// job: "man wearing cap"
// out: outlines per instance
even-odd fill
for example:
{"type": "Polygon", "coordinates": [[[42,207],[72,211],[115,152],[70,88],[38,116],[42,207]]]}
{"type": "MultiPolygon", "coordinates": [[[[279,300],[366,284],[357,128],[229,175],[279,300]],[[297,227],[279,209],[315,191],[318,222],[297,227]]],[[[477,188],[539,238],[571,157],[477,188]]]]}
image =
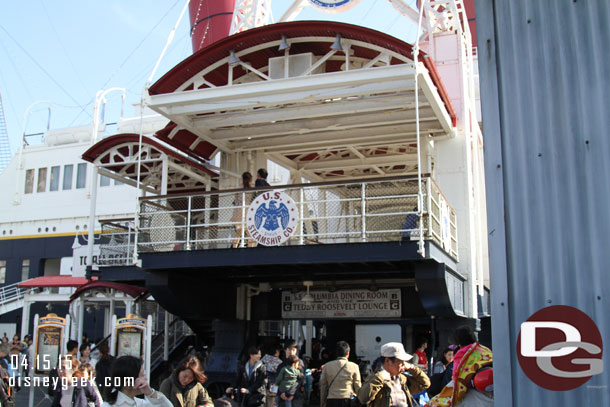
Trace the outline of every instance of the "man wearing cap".
{"type": "Polygon", "coordinates": [[[383,360],[382,369],[374,374],[369,375],[369,376],[358,393],[358,398],[362,404],[369,404],[373,407],[413,407],[413,402],[411,393],[415,394],[426,390],[430,385],[430,380],[426,374],[419,368],[411,363],[407,363],[413,356],[406,353],[402,344],[397,342],[385,343],[381,348],[381,355],[383,360]],[[411,376],[408,376],[400,373],[405,371],[411,376]]]}

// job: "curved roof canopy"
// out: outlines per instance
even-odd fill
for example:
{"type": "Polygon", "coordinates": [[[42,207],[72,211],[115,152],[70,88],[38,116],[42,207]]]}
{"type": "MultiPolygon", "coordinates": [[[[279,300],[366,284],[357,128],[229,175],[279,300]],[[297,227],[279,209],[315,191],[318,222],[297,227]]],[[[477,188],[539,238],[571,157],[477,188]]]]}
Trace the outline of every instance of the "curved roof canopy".
{"type": "Polygon", "coordinates": [[[103,290],[110,289],[122,292],[134,298],[137,298],[146,292],[146,288],[138,286],[128,284],[113,282],[95,280],[97,281],[91,281],[86,284],[79,287],[70,297],[70,301],[73,301],[78,298],[86,292],[97,289],[102,289],[103,290]]]}
{"type": "Polygon", "coordinates": [[[399,175],[412,172],[416,165],[414,150],[416,130],[415,115],[415,74],[418,78],[420,134],[438,136],[454,134],[456,117],[446,92],[430,58],[421,52],[418,67],[413,63],[412,46],[392,36],[363,27],[328,21],[299,21],[264,26],[227,37],[199,51],[173,68],[149,89],[148,106],[174,122],[162,133],[165,141],[195,156],[203,157],[216,149],[228,152],[264,151],[269,158],[316,181],[334,178],[350,178],[368,176],[399,175]]]}
{"type": "Polygon", "coordinates": [[[211,178],[219,175],[188,155],[173,149],[152,138],[146,136],[142,138],[142,149],[139,148],[139,134],[119,134],[102,140],[91,147],[82,155],[83,159],[98,166],[100,173],[128,184],[135,186],[138,175],[138,159],[140,163],[140,179],[145,189],[154,193],[182,193],[197,190],[202,190],[211,178]],[[164,186],[163,165],[167,165],[166,192],[164,186]]]}

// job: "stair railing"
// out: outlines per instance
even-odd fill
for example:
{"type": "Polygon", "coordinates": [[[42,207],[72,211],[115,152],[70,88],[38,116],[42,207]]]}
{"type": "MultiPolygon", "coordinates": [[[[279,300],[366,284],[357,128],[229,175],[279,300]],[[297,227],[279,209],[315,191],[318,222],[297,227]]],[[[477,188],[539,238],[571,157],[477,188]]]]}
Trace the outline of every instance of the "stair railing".
{"type": "Polygon", "coordinates": [[[0,306],[4,305],[10,302],[18,300],[22,298],[27,290],[28,289],[20,288],[17,285],[23,282],[21,280],[20,282],[4,286],[0,288],[0,306]]]}
{"type": "Polygon", "coordinates": [[[169,354],[178,346],[179,346],[186,337],[192,334],[191,330],[183,320],[177,318],[172,321],[167,332],[161,332],[153,339],[153,343],[151,351],[151,367],[155,367],[163,361],[164,341],[164,336],[168,334],[169,350],[169,354]]]}

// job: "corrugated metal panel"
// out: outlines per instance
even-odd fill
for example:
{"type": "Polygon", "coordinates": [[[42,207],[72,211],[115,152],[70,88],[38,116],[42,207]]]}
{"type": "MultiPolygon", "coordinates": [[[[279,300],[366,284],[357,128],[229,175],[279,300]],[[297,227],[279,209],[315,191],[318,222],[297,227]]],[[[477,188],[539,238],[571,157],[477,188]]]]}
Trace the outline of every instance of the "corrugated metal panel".
{"type": "Polygon", "coordinates": [[[490,261],[492,292],[492,321],[496,406],[570,406],[583,405],[610,406],[610,367],[606,353],[604,359],[605,371],[578,388],[570,391],[550,391],[536,385],[525,375],[517,360],[516,345],[521,323],[538,310],[550,305],[569,305],[582,310],[596,322],[606,346],[610,346],[610,282],[610,247],[608,236],[610,232],[610,88],[608,76],[610,32],[610,2],[603,0],[514,0],[508,1],[476,0],[477,25],[487,184],[490,261]]]}

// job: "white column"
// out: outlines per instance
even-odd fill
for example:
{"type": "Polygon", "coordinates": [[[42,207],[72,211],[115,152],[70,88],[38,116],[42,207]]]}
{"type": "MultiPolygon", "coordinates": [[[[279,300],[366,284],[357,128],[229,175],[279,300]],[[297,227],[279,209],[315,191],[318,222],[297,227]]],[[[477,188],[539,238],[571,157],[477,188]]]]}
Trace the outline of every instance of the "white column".
{"type": "Polygon", "coordinates": [[[133,300],[129,299],[125,299],[124,301],[125,305],[125,318],[128,315],[133,313],[133,300]]]}
{"type": "Polygon", "coordinates": [[[76,339],[80,346],[81,343],[84,330],[84,323],[85,305],[84,300],[81,296],[78,301],[79,301],[79,305],[78,324],[78,332],[77,337],[76,339]]]}
{"type": "Polygon", "coordinates": [[[108,332],[107,330],[106,335],[110,334],[114,328],[112,324],[112,318],[115,313],[115,301],[113,300],[110,301],[109,310],[108,327],[108,332]]]}
{"type": "Polygon", "coordinates": [[[20,337],[23,341],[24,336],[28,334],[30,317],[30,310],[31,302],[24,299],[23,308],[22,307],[21,329],[21,333],[20,337]]]}
{"type": "Polygon", "coordinates": [[[91,187],[90,202],[90,210],[88,224],[88,239],[87,254],[86,263],[87,267],[93,267],[93,253],[95,241],[94,242],[95,228],[95,221],[96,203],[98,180],[98,169],[96,165],[92,165],[91,187]]]}
{"type": "Polygon", "coordinates": [[[307,320],[306,323],[306,354],[311,357],[313,357],[312,352],[312,348],[313,328],[313,321],[311,320],[307,320]]]}
{"type": "Polygon", "coordinates": [[[74,301],[70,303],[69,310],[69,314],[71,315],[70,324],[67,324],[66,329],[69,329],[69,335],[70,339],[77,340],[78,330],[79,301],[74,301]]]}
{"type": "Polygon", "coordinates": [[[167,195],[168,179],[168,158],[166,154],[163,154],[162,165],[162,169],[161,190],[161,195],[167,195]]]}

